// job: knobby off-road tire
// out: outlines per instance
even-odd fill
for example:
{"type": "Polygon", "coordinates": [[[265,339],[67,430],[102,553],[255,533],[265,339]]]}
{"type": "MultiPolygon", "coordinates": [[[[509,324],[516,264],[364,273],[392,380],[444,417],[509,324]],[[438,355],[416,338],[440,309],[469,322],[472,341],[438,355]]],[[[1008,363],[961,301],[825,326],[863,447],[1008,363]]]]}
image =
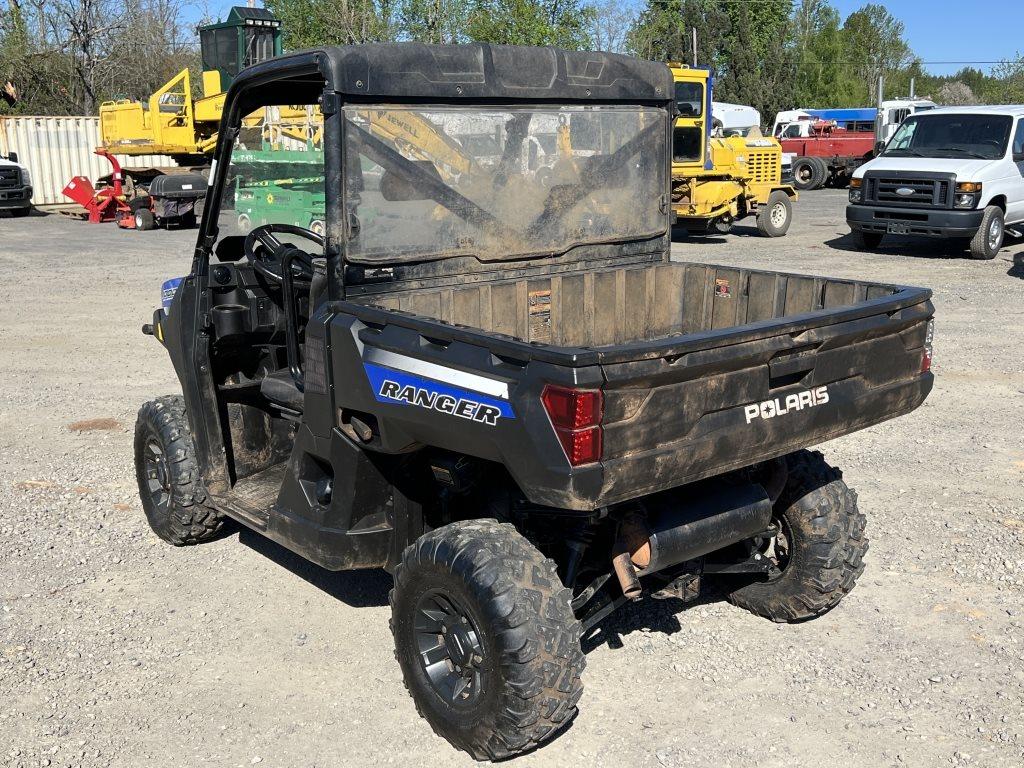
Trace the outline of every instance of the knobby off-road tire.
{"type": "Polygon", "coordinates": [[[498,760],[528,751],[554,736],[574,718],[582,691],[581,674],[586,663],[580,647],[581,627],[570,606],[571,594],[560,582],[555,566],[510,525],[488,520],[456,522],[425,534],[404,551],[390,596],[392,612],[391,627],[405,684],[417,708],[436,733],[478,760],[498,760]]]}
{"type": "Polygon", "coordinates": [[[834,607],[851,591],[864,569],[863,558],[869,547],[865,534],[865,516],[858,511],[856,494],[843,483],[841,471],[827,464],[819,452],[799,451],[787,457],[789,472],[787,484],[774,507],[776,520],[789,539],[789,553],[780,575],[768,581],[753,582],[729,594],[730,602],[775,622],[796,622],[820,616],[834,607]]]}
{"type": "Polygon", "coordinates": [[[164,396],[143,405],[139,412],[136,424],[134,446],[136,473],[142,505],[151,528],[160,538],[176,546],[194,545],[215,539],[225,524],[224,518],[206,504],[207,495],[202,483],[195,455],[195,450],[183,400],[180,396],[164,396]]]}

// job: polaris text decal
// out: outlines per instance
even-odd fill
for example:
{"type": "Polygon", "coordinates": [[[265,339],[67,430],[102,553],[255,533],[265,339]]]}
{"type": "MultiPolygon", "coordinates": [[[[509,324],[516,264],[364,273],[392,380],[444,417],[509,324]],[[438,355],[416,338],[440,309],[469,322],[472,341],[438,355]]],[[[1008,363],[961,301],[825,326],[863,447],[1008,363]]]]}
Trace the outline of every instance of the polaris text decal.
{"type": "MultiPolygon", "coordinates": [[[[420,376],[364,362],[364,368],[378,402],[419,407],[495,427],[500,418],[514,419],[515,415],[510,403],[505,400],[420,376]]],[[[453,376],[459,372],[452,370],[453,376]]]]}
{"type": "Polygon", "coordinates": [[[827,386],[821,386],[810,390],[806,390],[770,400],[745,406],[746,423],[750,424],[755,418],[768,419],[830,402],[827,386]]]}

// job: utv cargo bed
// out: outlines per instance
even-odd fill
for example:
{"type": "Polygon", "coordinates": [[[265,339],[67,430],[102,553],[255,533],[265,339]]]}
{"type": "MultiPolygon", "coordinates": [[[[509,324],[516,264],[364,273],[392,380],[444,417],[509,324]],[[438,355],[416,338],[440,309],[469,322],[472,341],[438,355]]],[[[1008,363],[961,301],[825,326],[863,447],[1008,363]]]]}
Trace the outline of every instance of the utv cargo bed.
{"type": "MultiPolygon", "coordinates": [[[[541,381],[599,389],[603,392],[603,456],[599,466],[568,468],[549,433],[505,435],[505,429],[526,429],[535,419],[509,420],[470,446],[462,433],[448,435],[451,450],[467,450],[505,464],[532,502],[587,510],[769,460],[911,411],[922,402],[930,390],[930,290],[700,264],[664,263],[584,271],[379,295],[335,306],[355,320],[365,362],[380,350],[428,362],[452,371],[496,377],[506,384],[514,413],[539,412],[541,381]],[[536,451],[521,451],[522,439],[533,440],[536,451]]],[[[435,443],[446,415],[398,406],[387,420],[401,422],[401,439],[435,443]]]]}

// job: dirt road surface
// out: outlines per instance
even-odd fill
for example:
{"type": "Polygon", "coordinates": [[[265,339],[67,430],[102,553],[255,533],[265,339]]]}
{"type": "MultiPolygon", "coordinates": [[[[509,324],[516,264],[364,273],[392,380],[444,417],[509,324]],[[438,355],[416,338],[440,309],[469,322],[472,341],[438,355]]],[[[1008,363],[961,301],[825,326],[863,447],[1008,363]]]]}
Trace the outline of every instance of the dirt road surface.
{"type": "MultiPolygon", "coordinates": [[[[432,734],[403,690],[388,628],[386,573],[332,574],[316,570],[251,533],[184,550],[166,546],[149,532],[137,498],[130,451],[135,413],[144,400],[179,389],[162,347],[138,331],[158,303],[161,280],[187,272],[194,232],[127,232],[48,216],[0,220],[0,766],[461,766],[472,762],[432,734]]],[[[707,594],[696,606],[646,600],[610,618],[586,644],[588,664],[580,716],[567,732],[516,766],[769,766],[1021,766],[1024,761],[1024,242],[1014,238],[992,262],[974,262],[944,245],[898,242],[871,256],[848,250],[841,191],[805,193],[789,237],[766,241],[744,226],[728,237],[675,243],[678,258],[931,286],[935,290],[937,384],[925,406],[909,416],[821,446],[859,493],[871,539],[867,571],[853,594],[822,619],[796,626],[775,626],[707,594]]]]}

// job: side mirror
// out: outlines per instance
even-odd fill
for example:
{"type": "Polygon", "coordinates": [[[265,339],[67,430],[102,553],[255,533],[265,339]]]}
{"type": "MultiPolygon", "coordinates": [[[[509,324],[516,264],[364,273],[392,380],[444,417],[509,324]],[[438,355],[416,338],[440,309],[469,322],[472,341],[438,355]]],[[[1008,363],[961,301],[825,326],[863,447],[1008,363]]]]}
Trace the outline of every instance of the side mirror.
{"type": "Polygon", "coordinates": [[[10,152],[7,157],[9,161],[16,164],[19,162],[18,155],[16,152],[10,152]]]}
{"type": "Polygon", "coordinates": [[[879,141],[875,144],[874,151],[874,155],[879,155],[884,150],[886,145],[884,141],[879,141]]]}

